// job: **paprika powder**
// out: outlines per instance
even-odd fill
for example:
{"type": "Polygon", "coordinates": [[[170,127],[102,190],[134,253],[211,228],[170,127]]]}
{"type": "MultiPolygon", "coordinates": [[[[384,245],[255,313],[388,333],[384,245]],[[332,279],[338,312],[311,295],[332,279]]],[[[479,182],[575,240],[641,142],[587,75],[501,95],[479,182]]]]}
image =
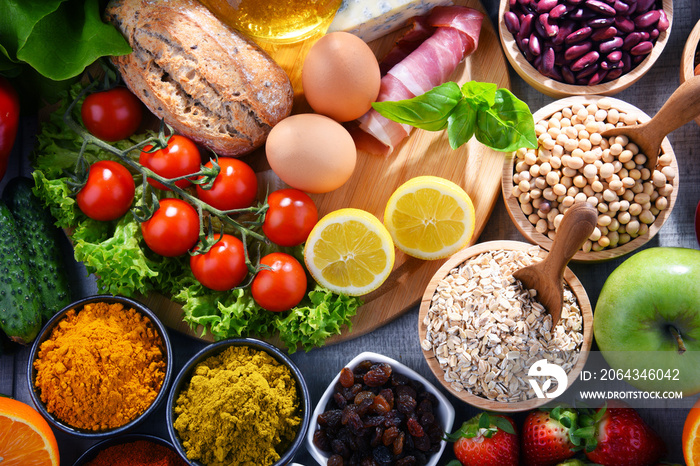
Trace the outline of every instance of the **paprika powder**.
{"type": "Polygon", "coordinates": [[[84,465],[86,466],[187,466],[186,462],[180,458],[178,454],[170,448],[160,444],[147,440],[137,440],[132,442],[128,442],[111,446],[99,452],[95,458],[84,465]]]}

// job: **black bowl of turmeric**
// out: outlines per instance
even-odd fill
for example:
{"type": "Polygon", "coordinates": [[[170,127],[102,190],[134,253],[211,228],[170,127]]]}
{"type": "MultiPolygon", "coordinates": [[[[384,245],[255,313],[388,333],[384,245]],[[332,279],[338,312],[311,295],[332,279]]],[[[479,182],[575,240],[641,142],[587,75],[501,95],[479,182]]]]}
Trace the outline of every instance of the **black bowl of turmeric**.
{"type": "Polygon", "coordinates": [[[311,409],[309,391],[303,376],[292,360],[274,346],[255,339],[245,338],[226,340],[210,345],[191,358],[175,379],[168,398],[167,421],[171,440],[183,458],[195,466],[254,464],[261,466],[279,466],[289,464],[302,445],[310,422],[311,409]]]}
{"type": "Polygon", "coordinates": [[[186,462],[181,458],[171,443],[159,437],[143,434],[125,434],[102,441],[92,446],[80,456],[73,466],[133,466],[138,465],[161,466],[188,466],[186,462]]]}
{"type": "Polygon", "coordinates": [[[105,438],[124,433],[144,420],[167,396],[167,388],[172,375],[172,348],[165,328],[152,311],[137,301],[122,296],[98,295],[78,300],[54,315],[40,332],[31,349],[27,371],[31,397],[39,412],[55,427],[70,434],[89,439],[105,438]]]}

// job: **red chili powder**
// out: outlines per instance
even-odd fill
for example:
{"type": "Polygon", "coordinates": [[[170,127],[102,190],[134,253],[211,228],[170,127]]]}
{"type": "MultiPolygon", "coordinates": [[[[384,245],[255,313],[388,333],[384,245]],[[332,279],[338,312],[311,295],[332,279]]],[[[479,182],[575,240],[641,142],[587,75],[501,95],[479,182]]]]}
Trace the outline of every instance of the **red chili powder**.
{"type": "Polygon", "coordinates": [[[165,446],[146,440],[138,440],[133,442],[116,445],[107,448],[99,453],[92,461],[88,462],[86,466],[188,466],[175,451],[165,446]]]}

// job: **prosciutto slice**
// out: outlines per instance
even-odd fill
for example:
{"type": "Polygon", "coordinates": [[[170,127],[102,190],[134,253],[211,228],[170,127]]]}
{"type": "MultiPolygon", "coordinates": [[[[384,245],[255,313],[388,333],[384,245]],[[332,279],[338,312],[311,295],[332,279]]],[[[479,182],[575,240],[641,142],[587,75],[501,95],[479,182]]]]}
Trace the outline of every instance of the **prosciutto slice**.
{"type": "MultiPolygon", "coordinates": [[[[398,51],[392,51],[389,55],[395,61],[397,54],[403,53],[407,55],[397,63],[383,76],[377,101],[394,101],[408,99],[424,93],[436,86],[446,82],[462,60],[477,48],[481,25],[484,15],[479,11],[463,6],[435,7],[428,16],[425,24],[421,21],[416,24],[424,31],[432,29],[432,33],[418,45],[415,40],[409,41],[417,47],[407,53],[405,44],[397,43],[398,51]]],[[[376,110],[372,109],[357,120],[357,124],[351,131],[358,149],[380,155],[388,155],[410,132],[413,127],[394,122],[383,117],[376,110]]]]}

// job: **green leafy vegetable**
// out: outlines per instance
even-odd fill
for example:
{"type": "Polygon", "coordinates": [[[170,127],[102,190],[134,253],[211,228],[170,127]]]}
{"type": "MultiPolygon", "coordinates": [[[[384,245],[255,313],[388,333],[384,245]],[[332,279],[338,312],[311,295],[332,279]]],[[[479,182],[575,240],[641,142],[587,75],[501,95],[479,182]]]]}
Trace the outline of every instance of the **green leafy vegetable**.
{"type": "Polygon", "coordinates": [[[467,142],[474,136],[481,143],[497,151],[511,152],[523,147],[536,148],[537,144],[532,115],[527,105],[515,97],[508,89],[498,89],[495,84],[471,81],[464,84],[461,88],[455,82],[448,82],[434,88],[423,94],[408,100],[376,102],[371,105],[383,116],[394,121],[430,131],[438,131],[447,128],[448,136],[451,147],[455,149],[467,142]]]}
{"type": "MultiPolygon", "coordinates": [[[[51,210],[59,226],[70,230],[76,259],[84,263],[88,272],[96,275],[98,288],[105,292],[130,296],[156,291],[183,305],[183,318],[196,332],[209,332],[217,339],[250,336],[269,337],[276,334],[292,353],[299,347],[307,351],[323,344],[327,338],[339,334],[344,326],[350,327],[350,320],[362,303],[360,299],[336,294],[315,285],[297,307],[282,313],[272,313],[262,309],[255,303],[248,288],[217,292],[204,288],[194,277],[190,269],[188,256],[169,258],[158,256],[148,249],[143,240],[139,224],[130,213],[115,222],[102,222],[89,219],[79,210],[71,192],[69,172],[76,166],[83,140],[66,126],[62,117],[69,104],[80,92],[82,86],[75,84],[70,96],[42,127],[33,156],[35,193],[51,210]]],[[[115,157],[95,146],[87,145],[83,155],[88,163],[115,157]]],[[[114,144],[124,151],[142,141],[148,135],[139,135],[114,144]]],[[[281,249],[298,258],[303,263],[302,247],[281,249]]],[[[270,243],[258,252],[263,255],[280,249],[270,243]]],[[[143,191],[142,177],[136,176],[137,199],[143,191]]]]}

